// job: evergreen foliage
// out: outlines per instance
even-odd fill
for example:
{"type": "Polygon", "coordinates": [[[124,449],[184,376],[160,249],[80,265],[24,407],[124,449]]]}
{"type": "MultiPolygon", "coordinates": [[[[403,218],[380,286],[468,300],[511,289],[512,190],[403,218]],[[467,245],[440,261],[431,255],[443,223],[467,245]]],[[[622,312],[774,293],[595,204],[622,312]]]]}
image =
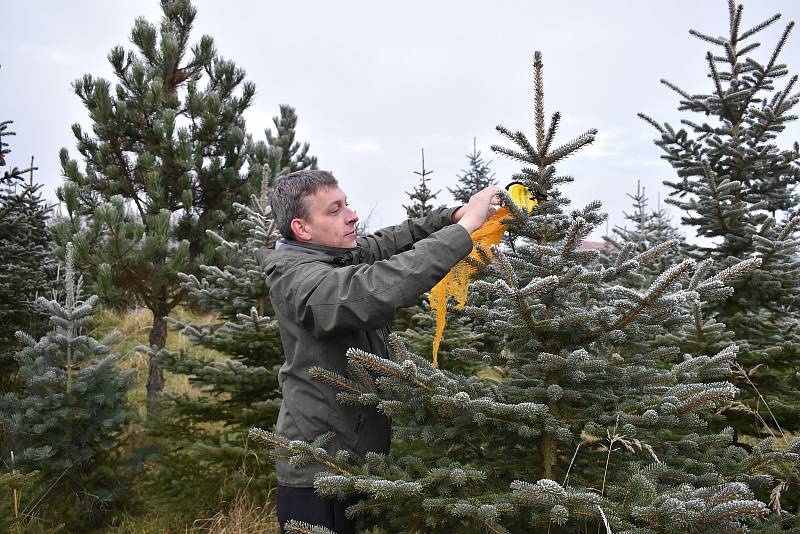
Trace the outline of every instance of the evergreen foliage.
{"type": "MultiPolygon", "coordinates": [[[[600,260],[603,265],[609,266],[634,255],[639,255],[640,270],[629,273],[625,281],[627,286],[641,290],[648,288],[659,275],[673,265],[685,259],[684,255],[676,252],[688,246],[683,235],[671,224],[667,210],[659,206],[656,210],[647,211],[648,200],[644,190],[637,183],[637,193],[629,196],[633,201],[633,213],[625,213],[625,219],[631,223],[631,228],[618,226],[613,229],[616,239],[605,238],[614,248],[610,251],[600,251],[600,260]],[[648,251],[656,252],[646,255],[642,255],[648,251]],[[663,253],[668,249],[669,253],[663,253]]],[[[715,304],[696,301],[688,303],[689,311],[694,321],[683,328],[656,336],[651,342],[652,347],[678,347],[683,353],[698,354],[717,353],[734,342],[734,335],[724,324],[711,317],[706,317],[704,309],[715,304]]],[[[712,263],[707,263],[710,269],[712,263]]]]}
{"type": "Polygon", "coordinates": [[[198,325],[175,320],[173,325],[194,344],[178,351],[161,350],[157,358],[166,371],[187,376],[193,387],[203,393],[197,396],[167,394],[165,398],[164,415],[155,427],[155,435],[163,437],[166,446],[157,461],[159,485],[171,496],[186,499],[209,494],[228,497],[243,491],[263,497],[276,483],[272,463],[261,462],[248,452],[247,431],[253,425],[272,426],[277,419],[281,399],[276,372],[285,359],[276,322],[269,317],[271,312],[265,275],[260,255],[266,248],[273,248],[277,236],[270,212],[267,187],[268,181],[263,179],[261,197],[254,196],[251,206],[236,206],[246,214],[244,224],[249,236],[243,243],[227,241],[217,233],[212,236],[217,243],[219,255],[225,258],[225,267],[201,266],[202,278],[191,275],[181,275],[181,282],[193,304],[201,310],[218,318],[215,323],[198,325]],[[194,346],[210,349],[226,355],[222,362],[193,354],[194,346]]]}
{"type": "MultiPolygon", "coordinates": [[[[159,27],[139,17],[130,35],[136,51],[115,47],[108,56],[117,80],[115,84],[88,74],[74,83],[74,91],[88,111],[93,125],[90,133],[77,124],[72,126],[84,167],[83,171],[63,148],[60,155],[65,182],[58,192],[68,215],[53,229],[61,243],[74,240],[77,260],[96,283],[97,293],[117,304],[139,302],[154,313],[149,342],[158,351],[166,341],[166,315],[186,298],[186,290],[179,285],[178,273],[197,274],[199,266],[216,262],[215,244],[207,235],[208,230],[235,237],[242,214],[233,207],[236,202],[245,203],[258,188],[263,165],[253,158],[243,172],[254,145],[245,132],[244,111],[249,107],[255,92],[254,84],[245,81],[245,72],[218,54],[209,35],[190,47],[190,36],[197,10],[186,0],[162,0],[163,17],[159,27]]],[[[163,388],[163,371],[151,360],[147,388],[150,413],[163,388]]]]}
{"type": "MultiPolygon", "coordinates": [[[[460,310],[456,309],[448,309],[448,315],[449,319],[446,325],[438,353],[440,366],[449,371],[465,374],[471,374],[486,366],[469,359],[463,359],[456,356],[455,349],[467,346],[480,350],[484,349],[484,336],[476,332],[473,327],[471,318],[459,314],[460,310]]],[[[431,308],[426,294],[416,306],[398,310],[398,317],[392,326],[392,330],[402,339],[410,351],[424,358],[431,360],[435,327],[435,313],[431,308]]]]}
{"type": "Polygon", "coordinates": [[[713,338],[719,334],[720,322],[725,324],[742,348],[739,358],[747,374],[740,372],[740,385],[752,411],[765,412],[736,422],[736,429],[753,435],[761,432],[763,418],[793,430],[800,429],[797,407],[800,402],[800,339],[798,332],[800,285],[800,264],[797,253],[797,231],[800,219],[796,214],[798,198],[796,186],[800,177],[800,148],[796,141],[791,148],[780,148],[776,142],[788,123],[797,118],[793,113],[800,97],[795,91],[797,76],[781,81],[790,71],[778,60],[795,23],[788,23],[766,61],[755,57],[760,45],[753,37],[776,22],[781,15],[776,15],[746,30],[742,26],[743,7],[728,0],[729,22],[726,35],[714,36],[692,30],[691,34],[717,50],[707,53],[709,87],[705,93],[692,94],[663,79],[662,83],[680,95],[679,110],[702,118],[684,118],[678,131],[667,123],[661,124],[643,114],[639,115],[657,129],[661,137],[654,141],[664,152],[663,158],[675,169],[677,180],[664,182],[672,191],[666,201],[686,212],[681,222],[694,228],[703,243],[683,246],[687,256],[700,260],[713,260],[718,269],[727,268],[746,258],[759,258],[763,266],[733,282],[734,297],[710,303],[698,311],[697,326],[689,336],[713,338]],[[752,384],[763,394],[766,406],[752,384]],[[774,417],[767,415],[764,408],[770,409],[774,417]]]}
{"type": "Polygon", "coordinates": [[[336,534],[332,531],[324,527],[313,525],[301,521],[289,520],[285,526],[285,532],[292,534],[336,534]]]}
{"type": "Polygon", "coordinates": [[[339,389],[340,402],[374,405],[392,418],[396,437],[416,446],[409,454],[355,456],[346,450],[328,456],[323,445],[334,436],[325,433],[312,443],[292,441],[257,428],[250,433],[258,441],[287,450],[293,464],[320,462],[329,469],[314,480],[317,493],[330,496],[366,495],[366,499],[348,509],[354,515],[381,511],[383,532],[611,532],[619,533],[710,532],[743,532],[757,526],[769,512],[761,496],[770,493],[777,474],[800,461],[800,440],[782,445],[769,438],[748,450],[733,444],[733,429],[710,430],[704,418],[736,396],[737,390],[729,381],[738,346],[732,344],[717,353],[689,355],[672,348],[650,348],[649,339],[692,321],[686,304],[719,300],[731,296],[730,281],[757,268],[761,259],[749,259],[713,273],[708,262],[681,261],[664,271],[643,291],[623,284],[630,273],[638,273],[653,255],[668,253],[670,247],[655,247],[638,254],[621,254],[611,267],[597,264],[597,251],[578,249],[582,239],[604,220],[598,201],[567,213],[568,201],[557,188],[574,178],[556,174],[555,165],[594,140],[594,129],[558,146],[553,143],[561,115],[555,112],[546,128],[544,115],[541,55],[535,53],[535,140],[498,125],[498,130],[515,148],[496,146],[492,149],[524,165],[514,178],[545,199],[531,215],[519,209],[504,195],[511,228],[522,238],[515,251],[499,248],[472,286],[465,313],[475,319],[476,330],[505,341],[501,351],[491,352],[464,347],[460,354],[497,367],[495,379],[464,376],[434,368],[429,361],[408,351],[396,336],[391,339],[392,359],[383,359],[356,349],[348,351],[348,377],[312,370],[312,375],[339,389]]]}
{"type": "Polygon", "coordinates": [[[286,174],[305,169],[317,170],[317,158],[308,154],[310,146],[308,142],[301,144],[295,140],[296,133],[297,117],[294,108],[288,105],[280,105],[280,116],[272,117],[276,132],[273,134],[271,129],[266,129],[265,133],[267,141],[266,161],[269,171],[269,175],[276,179],[286,174]]]}
{"type": "MultiPolygon", "coordinates": [[[[649,200],[644,189],[638,181],[636,193],[627,195],[633,202],[633,211],[629,213],[623,212],[624,218],[631,226],[615,226],[612,231],[615,237],[607,237],[603,238],[613,246],[613,250],[610,254],[606,254],[611,262],[615,261],[617,255],[626,250],[625,254],[640,254],[658,247],[667,245],[673,248],[677,245],[685,245],[685,239],[678,229],[672,225],[668,211],[659,205],[656,210],[648,210],[648,204],[649,200]]],[[[654,255],[651,262],[642,261],[642,272],[637,274],[643,275],[637,288],[643,289],[676,261],[675,255],[654,255]]]]}
{"type": "MultiPolygon", "coordinates": [[[[415,343],[418,348],[423,349],[426,326],[433,321],[433,314],[429,307],[425,309],[425,299],[421,296],[415,306],[399,309],[392,325],[392,330],[405,333],[411,339],[421,341],[419,344],[415,343]]],[[[406,215],[409,219],[424,217],[430,214],[434,207],[433,202],[440,191],[434,193],[430,188],[428,182],[428,176],[434,172],[425,168],[424,149],[421,149],[421,171],[414,171],[420,178],[419,184],[410,192],[406,192],[411,202],[409,205],[402,205],[406,210],[406,215]]]]}
{"type": "Polygon", "coordinates": [[[97,296],[82,299],[81,280],[74,269],[73,248],[68,243],[64,268],[64,303],[39,297],[36,302],[50,315],[52,330],[38,341],[21,331],[18,336],[27,345],[15,355],[19,366],[19,391],[0,396],[0,424],[5,430],[5,439],[0,447],[4,464],[21,473],[39,471],[49,506],[60,511],[72,526],[91,524],[118,496],[119,485],[118,476],[106,461],[113,452],[120,434],[130,418],[125,399],[132,382],[132,371],[121,372],[117,367],[118,355],[110,354],[107,345],[86,334],[97,296]]]}
{"type": "Polygon", "coordinates": [[[473,140],[473,150],[472,154],[466,156],[468,159],[468,168],[462,170],[460,175],[457,175],[459,184],[453,189],[448,188],[448,190],[453,196],[456,201],[464,204],[468,203],[472,195],[485,188],[497,184],[489,164],[490,162],[484,162],[476,146],[476,137],[473,140]]]}
{"type": "MultiPolygon", "coordinates": [[[[392,326],[392,330],[398,332],[401,336],[417,354],[431,356],[434,329],[435,315],[427,301],[427,296],[421,296],[416,305],[398,310],[395,321],[392,326]]],[[[446,360],[444,364],[447,369],[466,372],[474,370],[473,366],[451,359],[451,349],[466,344],[480,343],[479,337],[466,328],[466,321],[462,320],[458,321],[451,321],[447,328],[441,351],[446,360]]],[[[425,169],[424,149],[421,150],[422,166],[421,171],[414,171],[420,178],[420,184],[414,188],[413,192],[406,192],[412,202],[409,206],[403,206],[406,210],[408,218],[423,217],[431,213],[434,207],[433,202],[440,191],[433,193],[428,184],[428,176],[434,172],[425,169]]],[[[478,183],[473,179],[466,178],[461,190],[465,191],[478,183]]]]}
{"type": "Polygon", "coordinates": [[[24,330],[36,336],[43,334],[47,326],[47,317],[33,305],[38,296],[47,294],[52,290],[57,267],[52,256],[52,237],[47,226],[47,220],[50,210],[39,192],[41,186],[33,183],[33,164],[28,168],[8,167],[7,160],[10,150],[3,138],[16,134],[8,129],[12,121],[2,121],[0,125],[0,169],[4,169],[0,178],[0,257],[2,261],[0,268],[0,394],[14,390],[17,363],[12,355],[23,346],[14,335],[17,330],[24,330]]]}
{"type": "Polygon", "coordinates": [[[435,171],[425,170],[424,149],[421,149],[422,164],[421,171],[414,171],[414,174],[420,176],[420,180],[419,185],[415,186],[412,192],[406,192],[412,202],[409,206],[403,205],[406,210],[408,218],[417,218],[426,216],[430,214],[434,207],[433,202],[440,191],[433,193],[428,184],[428,176],[435,171]]]}

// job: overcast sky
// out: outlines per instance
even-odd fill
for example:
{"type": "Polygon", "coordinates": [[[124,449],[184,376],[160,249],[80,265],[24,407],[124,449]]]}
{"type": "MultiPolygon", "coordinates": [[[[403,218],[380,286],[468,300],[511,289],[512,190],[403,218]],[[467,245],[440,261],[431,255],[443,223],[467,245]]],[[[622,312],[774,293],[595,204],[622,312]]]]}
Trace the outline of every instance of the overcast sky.
{"type": "MultiPolygon", "coordinates": [[[[403,219],[406,194],[417,184],[421,148],[425,148],[426,164],[440,203],[453,203],[446,187],[453,187],[472,149],[473,136],[503,186],[520,166],[490,152],[489,145],[503,142],[493,128],[498,124],[533,135],[532,55],[541,49],[545,66],[545,106],[548,116],[557,109],[563,116],[557,144],[594,127],[600,130],[595,144],[558,166],[559,174],[572,174],[576,181],[565,190],[576,208],[598,198],[609,214],[611,227],[620,223],[638,179],[645,185],[653,206],[668,193],[661,182],[673,174],[652,142],[656,132],[635,115],[642,110],[658,120],[678,124],[677,96],[658,82],[664,77],[692,93],[709,92],[704,56],[709,46],[688,34],[690,28],[716,35],[727,34],[727,2],[720,0],[622,1],[415,1],[200,1],[195,2],[198,10],[193,43],[203,34],[212,35],[219,53],[244,68],[258,89],[254,104],[247,116],[247,129],[259,140],[283,102],[295,107],[299,116],[298,139],[309,142],[321,168],[333,171],[363,219],[372,210],[371,229],[403,219]]],[[[87,113],[71,90],[71,82],[85,73],[112,79],[106,56],[115,44],[130,48],[129,33],[137,15],[158,23],[161,15],[158,1],[2,0],[3,35],[0,50],[0,120],[14,120],[10,163],[25,167],[34,154],[46,196],[53,199],[62,180],[57,151],[64,146],[76,157],[70,126],[77,121],[88,125],[87,113]]],[[[761,35],[758,57],[764,63],[787,22],[800,19],[800,1],[746,1],[743,26],[747,28],[779,11],[784,17],[761,35]]],[[[796,29],[781,57],[792,73],[800,72],[800,32],[796,29]]],[[[779,141],[783,148],[800,138],[800,126],[794,125],[779,141]]]]}

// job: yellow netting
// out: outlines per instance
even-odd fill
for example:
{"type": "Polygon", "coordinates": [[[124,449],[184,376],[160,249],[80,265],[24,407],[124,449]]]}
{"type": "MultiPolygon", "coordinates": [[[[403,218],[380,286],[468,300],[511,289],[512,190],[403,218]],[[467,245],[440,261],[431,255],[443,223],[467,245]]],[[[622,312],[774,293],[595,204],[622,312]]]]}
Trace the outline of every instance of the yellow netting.
{"type": "MultiPolygon", "coordinates": [[[[456,305],[462,309],[467,302],[467,289],[478,268],[463,259],[452,270],[434,286],[428,299],[433,310],[436,314],[436,331],[433,337],[433,367],[437,366],[439,362],[437,356],[447,318],[447,301],[448,297],[456,298],[456,305]]],[[[477,245],[481,246],[491,261],[492,255],[491,246],[499,243],[506,231],[506,227],[501,221],[509,216],[508,210],[500,207],[483,225],[472,233],[472,251],[469,256],[483,264],[483,258],[478,254],[477,245]]],[[[538,198],[533,195],[529,189],[519,182],[512,182],[506,188],[510,197],[518,207],[531,213],[539,202],[538,198]]]]}
{"type": "MultiPolygon", "coordinates": [[[[434,368],[438,365],[438,350],[446,323],[446,305],[448,298],[452,296],[456,301],[458,307],[463,308],[467,299],[467,289],[477,269],[465,259],[458,263],[431,291],[429,297],[429,302],[436,315],[435,333],[432,352],[434,368]]],[[[506,231],[506,226],[500,222],[510,215],[505,208],[499,208],[497,212],[485,222],[483,226],[471,234],[473,248],[470,257],[480,262],[484,262],[476,248],[479,244],[485,251],[491,260],[492,254],[489,246],[499,244],[506,231]]],[[[506,188],[514,203],[520,208],[531,212],[539,202],[524,185],[518,182],[514,182],[506,188]]]]}
{"type": "MultiPolygon", "coordinates": [[[[429,297],[430,304],[436,315],[436,321],[435,334],[433,342],[433,365],[438,366],[437,354],[446,322],[446,304],[449,296],[454,297],[459,308],[466,304],[468,286],[477,268],[465,260],[461,260],[431,291],[429,297]]],[[[476,246],[481,245],[491,259],[490,245],[498,245],[506,231],[506,226],[500,222],[509,215],[505,208],[500,208],[483,226],[474,232],[471,236],[474,245],[470,257],[482,262],[482,258],[477,253],[476,246]]]]}

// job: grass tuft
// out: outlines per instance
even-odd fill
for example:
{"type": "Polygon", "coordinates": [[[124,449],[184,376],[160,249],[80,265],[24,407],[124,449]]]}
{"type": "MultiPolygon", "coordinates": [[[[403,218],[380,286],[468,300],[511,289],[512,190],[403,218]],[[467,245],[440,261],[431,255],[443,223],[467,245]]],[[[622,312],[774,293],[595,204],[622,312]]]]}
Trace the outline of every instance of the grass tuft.
{"type": "Polygon", "coordinates": [[[239,494],[226,512],[221,511],[209,518],[195,520],[190,532],[195,533],[220,534],[271,534],[280,532],[278,525],[276,512],[274,507],[271,503],[257,504],[245,494],[239,494]]]}

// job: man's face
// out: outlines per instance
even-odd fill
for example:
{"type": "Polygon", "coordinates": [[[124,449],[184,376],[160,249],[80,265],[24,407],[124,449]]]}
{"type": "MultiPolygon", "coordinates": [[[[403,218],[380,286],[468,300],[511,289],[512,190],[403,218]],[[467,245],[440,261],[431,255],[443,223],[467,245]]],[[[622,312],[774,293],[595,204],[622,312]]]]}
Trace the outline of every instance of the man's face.
{"type": "Polygon", "coordinates": [[[356,213],[347,204],[347,198],[343,191],[337,186],[321,187],[303,199],[308,211],[308,217],[302,220],[303,232],[294,231],[298,240],[321,245],[344,248],[351,248],[356,246],[356,223],[359,219],[356,213]]]}

